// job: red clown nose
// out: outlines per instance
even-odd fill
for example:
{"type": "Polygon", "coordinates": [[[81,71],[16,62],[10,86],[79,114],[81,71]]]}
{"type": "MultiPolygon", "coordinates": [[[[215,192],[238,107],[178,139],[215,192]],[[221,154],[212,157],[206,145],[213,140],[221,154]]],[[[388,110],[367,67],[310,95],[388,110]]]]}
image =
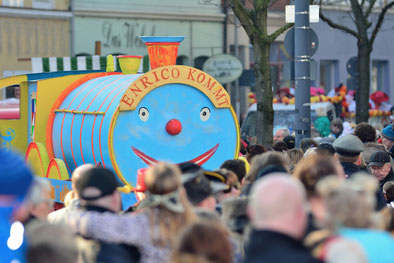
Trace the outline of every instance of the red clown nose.
{"type": "Polygon", "coordinates": [[[172,135],[176,135],[180,133],[182,129],[182,126],[180,121],[176,119],[171,119],[166,125],[166,130],[168,134],[172,135]]]}

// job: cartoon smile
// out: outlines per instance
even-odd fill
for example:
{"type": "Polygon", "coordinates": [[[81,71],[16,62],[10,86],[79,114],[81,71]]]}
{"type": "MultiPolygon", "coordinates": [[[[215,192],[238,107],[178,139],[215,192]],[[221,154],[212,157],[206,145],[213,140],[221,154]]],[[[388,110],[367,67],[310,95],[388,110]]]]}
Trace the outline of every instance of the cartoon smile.
{"type": "MultiPolygon", "coordinates": [[[[219,146],[219,143],[218,143],[211,149],[199,156],[187,162],[192,162],[200,166],[201,166],[211,158],[215,153],[219,146]]],[[[141,158],[141,160],[145,162],[146,164],[150,165],[160,162],[147,155],[142,152],[136,148],[132,146],[132,149],[137,156],[141,158]]]]}

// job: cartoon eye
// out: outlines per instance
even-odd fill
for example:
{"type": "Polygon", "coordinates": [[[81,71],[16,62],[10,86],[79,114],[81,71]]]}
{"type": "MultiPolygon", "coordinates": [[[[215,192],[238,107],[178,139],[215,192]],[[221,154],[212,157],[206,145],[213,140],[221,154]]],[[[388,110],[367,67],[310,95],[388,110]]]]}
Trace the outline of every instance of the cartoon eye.
{"type": "Polygon", "coordinates": [[[210,118],[211,112],[209,108],[207,107],[205,107],[201,109],[200,114],[200,118],[202,121],[206,121],[210,118]]]}
{"type": "Polygon", "coordinates": [[[147,108],[143,107],[139,109],[139,117],[142,121],[146,122],[149,118],[149,112],[147,108]]]}

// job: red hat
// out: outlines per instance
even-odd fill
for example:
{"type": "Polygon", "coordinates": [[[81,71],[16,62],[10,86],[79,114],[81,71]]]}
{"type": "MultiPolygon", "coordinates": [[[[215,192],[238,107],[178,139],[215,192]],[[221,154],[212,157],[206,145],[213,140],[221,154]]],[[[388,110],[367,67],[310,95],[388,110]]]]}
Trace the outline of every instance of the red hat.
{"type": "Polygon", "coordinates": [[[290,96],[291,95],[290,90],[288,87],[282,87],[277,90],[277,94],[278,94],[283,91],[283,92],[287,93],[285,94],[290,96]]]}
{"type": "Polygon", "coordinates": [[[377,91],[373,93],[372,93],[370,97],[375,104],[377,103],[379,104],[383,102],[388,101],[389,99],[388,95],[382,91],[377,91]]]}

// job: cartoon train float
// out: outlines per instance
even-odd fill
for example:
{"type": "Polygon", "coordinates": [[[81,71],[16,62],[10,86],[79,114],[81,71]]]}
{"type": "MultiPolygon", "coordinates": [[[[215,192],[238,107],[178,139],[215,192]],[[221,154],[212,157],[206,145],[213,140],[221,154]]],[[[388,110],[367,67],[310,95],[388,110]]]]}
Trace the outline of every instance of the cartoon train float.
{"type": "Polygon", "coordinates": [[[85,163],[98,164],[115,171],[121,185],[123,203],[125,207],[135,203],[137,199],[133,191],[137,183],[137,171],[159,161],[168,161],[176,164],[191,161],[202,166],[206,169],[216,169],[224,160],[237,158],[239,150],[239,129],[237,119],[226,91],[216,80],[204,72],[192,67],[175,65],[178,48],[184,37],[140,37],[148,48],[151,70],[144,74],[136,74],[142,57],[135,56],[120,57],[119,62],[123,72],[103,72],[97,73],[75,72],[61,72],[21,75],[0,80],[1,87],[16,85],[20,86],[20,103],[17,114],[13,109],[0,109],[0,142],[3,146],[22,152],[37,175],[49,179],[53,188],[53,197],[56,202],[63,203],[65,194],[71,189],[70,175],[75,168],[85,163]]]}

